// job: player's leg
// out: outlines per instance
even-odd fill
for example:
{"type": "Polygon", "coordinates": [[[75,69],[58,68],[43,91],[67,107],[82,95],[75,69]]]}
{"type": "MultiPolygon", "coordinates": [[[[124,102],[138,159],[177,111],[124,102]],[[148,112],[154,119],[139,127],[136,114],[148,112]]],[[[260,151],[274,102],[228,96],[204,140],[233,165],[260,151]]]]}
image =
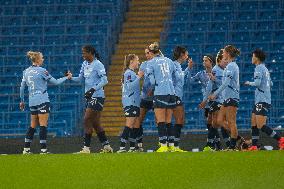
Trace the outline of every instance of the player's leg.
{"type": "Polygon", "coordinates": [[[226,119],[228,122],[228,126],[230,129],[231,134],[230,145],[230,149],[234,149],[236,148],[236,144],[238,137],[238,132],[236,123],[237,107],[235,106],[228,106],[224,109],[226,109],[226,119]]]}
{"type": "Polygon", "coordinates": [[[220,150],[222,149],[220,140],[220,136],[218,131],[219,125],[217,123],[217,119],[219,111],[218,109],[214,109],[214,111],[212,113],[212,127],[214,131],[215,135],[214,141],[215,145],[215,150],[220,150]]]}
{"type": "Polygon", "coordinates": [[[177,107],[173,109],[173,116],[175,120],[175,124],[173,128],[174,130],[173,135],[174,133],[174,143],[175,151],[177,152],[181,152],[184,150],[181,150],[179,146],[181,133],[181,130],[184,124],[185,118],[184,106],[182,105],[178,106],[175,106],[177,107]]]}
{"type": "Polygon", "coordinates": [[[257,128],[261,129],[261,131],[265,133],[269,136],[273,138],[278,141],[279,147],[279,149],[283,150],[284,148],[284,137],[280,137],[273,129],[266,124],[267,120],[268,110],[270,106],[268,104],[264,103],[259,103],[257,104],[256,105],[256,109],[255,113],[256,121],[257,128]]]}
{"type": "Polygon", "coordinates": [[[32,112],[31,113],[31,124],[26,133],[23,154],[27,154],[31,153],[30,150],[30,146],[34,136],[35,130],[36,132],[36,128],[39,124],[38,117],[38,115],[32,112]]]}
{"type": "Polygon", "coordinates": [[[219,113],[218,111],[217,122],[218,126],[221,127],[221,132],[222,136],[227,148],[229,148],[230,144],[230,134],[227,121],[226,118],[226,114],[225,107],[222,105],[220,108],[219,113]]]}
{"type": "Polygon", "coordinates": [[[92,139],[93,129],[94,115],[93,111],[94,112],[91,108],[86,108],[84,116],[83,124],[84,128],[84,146],[80,152],[78,153],[90,153],[91,137],[92,139]]]}
{"type": "Polygon", "coordinates": [[[157,151],[158,152],[163,152],[167,151],[167,132],[166,115],[166,108],[155,108],[154,110],[156,119],[157,119],[158,134],[159,136],[159,142],[161,146],[157,151]]]}
{"type": "Polygon", "coordinates": [[[105,131],[103,127],[101,125],[101,111],[95,111],[93,108],[92,110],[92,116],[93,118],[92,123],[93,129],[94,129],[101,144],[103,148],[101,150],[102,154],[103,153],[113,152],[113,150],[110,145],[110,143],[105,133],[105,131]]]}
{"type": "Polygon", "coordinates": [[[130,145],[129,151],[131,152],[135,150],[136,138],[134,129],[134,125],[135,123],[137,118],[135,117],[126,117],[126,127],[130,128],[129,129],[129,147],[130,145]]]}
{"type": "Polygon", "coordinates": [[[128,151],[126,149],[126,143],[128,142],[131,129],[133,128],[131,128],[132,124],[131,121],[132,117],[126,117],[126,121],[125,126],[121,134],[120,139],[120,149],[116,152],[121,153],[128,151]]]}
{"type": "Polygon", "coordinates": [[[47,150],[47,127],[48,123],[49,113],[42,113],[44,114],[39,113],[38,116],[39,123],[40,127],[39,137],[40,139],[41,153],[43,154],[48,153],[47,150]]]}
{"type": "Polygon", "coordinates": [[[207,136],[207,141],[206,145],[203,150],[204,151],[210,151],[214,150],[215,146],[215,134],[214,129],[212,125],[212,114],[209,110],[209,108],[206,108],[205,110],[205,114],[204,114],[206,117],[208,133],[207,136]]]}
{"type": "Polygon", "coordinates": [[[140,115],[138,120],[135,125],[136,125],[134,129],[137,134],[136,133],[137,138],[136,138],[138,150],[137,148],[138,151],[143,151],[143,123],[146,115],[149,109],[142,107],[140,107],[140,115]]]}
{"type": "Polygon", "coordinates": [[[256,116],[253,110],[251,117],[251,131],[252,129],[251,133],[252,137],[251,136],[252,140],[252,146],[248,149],[251,151],[258,150],[258,146],[259,134],[259,128],[257,127],[256,120],[256,116]]]}
{"type": "Polygon", "coordinates": [[[166,122],[166,132],[168,147],[168,151],[174,151],[174,132],[171,122],[172,121],[173,109],[169,108],[166,108],[165,114],[166,118],[165,116],[166,122]]]}

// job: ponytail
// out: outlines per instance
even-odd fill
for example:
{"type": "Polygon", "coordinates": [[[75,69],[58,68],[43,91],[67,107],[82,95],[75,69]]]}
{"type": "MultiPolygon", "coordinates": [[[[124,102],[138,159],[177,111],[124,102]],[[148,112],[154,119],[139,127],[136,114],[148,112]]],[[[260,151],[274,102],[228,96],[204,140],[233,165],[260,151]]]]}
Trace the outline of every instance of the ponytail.
{"type": "Polygon", "coordinates": [[[137,58],[137,55],[133,54],[127,54],[129,55],[125,55],[124,64],[122,76],[122,81],[120,82],[124,83],[124,73],[129,67],[131,61],[135,59],[136,56],[137,58]]]}
{"type": "Polygon", "coordinates": [[[31,62],[35,62],[38,57],[40,56],[41,52],[29,51],[26,53],[26,55],[30,60],[31,62]]]}

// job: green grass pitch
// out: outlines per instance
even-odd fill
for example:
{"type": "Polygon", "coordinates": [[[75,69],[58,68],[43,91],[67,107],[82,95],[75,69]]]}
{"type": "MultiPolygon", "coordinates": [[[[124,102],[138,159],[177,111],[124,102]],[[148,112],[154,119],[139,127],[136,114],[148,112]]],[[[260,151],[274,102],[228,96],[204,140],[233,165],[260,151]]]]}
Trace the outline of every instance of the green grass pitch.
{"type": "Polygon", "coordinates": [[[40,188],[38,189],[49,188],[53,189],[60,188],[89,188],[93,189],[100,188],[166,188],[208,189],[210,188],[225,189],[261,189],[284,188],[284,151],[261,151],[259,152],[219,152],[177,153],[136,153],[114,154],[61,154],[39,155],[4,155],[0,156],[0,188],[40,188]]]}

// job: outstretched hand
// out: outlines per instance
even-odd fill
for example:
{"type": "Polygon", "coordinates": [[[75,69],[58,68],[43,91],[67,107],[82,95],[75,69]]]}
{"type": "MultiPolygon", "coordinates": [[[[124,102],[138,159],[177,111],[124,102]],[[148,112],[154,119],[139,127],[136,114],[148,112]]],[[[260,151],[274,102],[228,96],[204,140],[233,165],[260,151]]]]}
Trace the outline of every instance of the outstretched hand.
{"type": "Polygon", "coordinates": [[[206,105],[206,101],[203,101],[198,105],[199,109],[204,109],[206,105]]]}
{"type": "Polygon", "coordinates": [[[70,80],[71,78],[72,80],[72,74],[69,69],[68,71],[66,71],[64,75],[70,80]]]}
{"type": "Polygon", "coordinates": [[[209,96],[208,98],[209,100],[213,100],[217,97],[213,94],[209,96]]]}
{"type": "Polygon", "coordinates": [[[19,106],[21,111],[24,111],[25,107],[25,103],[24,102],[20,102],[19,106]]]}
{"type": "Polygon", "coordinates": [[[193,65],[193,60],[190,58],[188,58],[188,68],[191,69],[192,69],[193,65]]]}

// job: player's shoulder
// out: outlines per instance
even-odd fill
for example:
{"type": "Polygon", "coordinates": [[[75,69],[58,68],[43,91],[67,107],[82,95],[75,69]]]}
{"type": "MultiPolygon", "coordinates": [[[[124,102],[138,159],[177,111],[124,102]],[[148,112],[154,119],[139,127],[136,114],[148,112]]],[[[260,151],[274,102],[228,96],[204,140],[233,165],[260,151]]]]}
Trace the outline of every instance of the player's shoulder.
{"type": "Polygon", "coordinates": [[[136,75],[134,71],[130,69],[128,69],[123,73],[125,74],[132,75],[136,75]]]}
{"type": "Polygon", "coordinates": [[[147,67],[148,61],[145,61],[140,64],[140,68],[138,69],[143,70],[147,67]]]}
{"type": "Polygon", "coordinates": [[[212,71],[214,71],[218,70],[219,65],[218,67],[217,63],[212,69],[212,71]]]}
{"type": "Polygon", "coordinates": [[[257,65],[255,69],[260,70],[268,70],[264,63],[260,63],[262,64],[257,65]]]}
{"type": "Polygon", "coordinates": [[[174,61],[171,59],[167,57],[161,57],[168,62],[173,63],[174,65],[174,61]]]}
{"type": "Polygon", "coordinates": [[[130,69],[127,69],[124,73],[124,77],[126,80],[130,80],[131,79],[135,77],[133,76],[136,76],[135,72],[130,69]]]}
{"type": "Polygon", "coordinates": [[[102,68],[103,67],[104,69],[104,65],[100,60],[96,59],[94,61],[94,65],[97,67],[102,68]]]}
{"type": "Polygon", "coordinates": [[[233,70],[237,69],[238,66],[237,66],[236,62],[232,62],[228,64],[226,68],[229,70],[233,70]]]}

